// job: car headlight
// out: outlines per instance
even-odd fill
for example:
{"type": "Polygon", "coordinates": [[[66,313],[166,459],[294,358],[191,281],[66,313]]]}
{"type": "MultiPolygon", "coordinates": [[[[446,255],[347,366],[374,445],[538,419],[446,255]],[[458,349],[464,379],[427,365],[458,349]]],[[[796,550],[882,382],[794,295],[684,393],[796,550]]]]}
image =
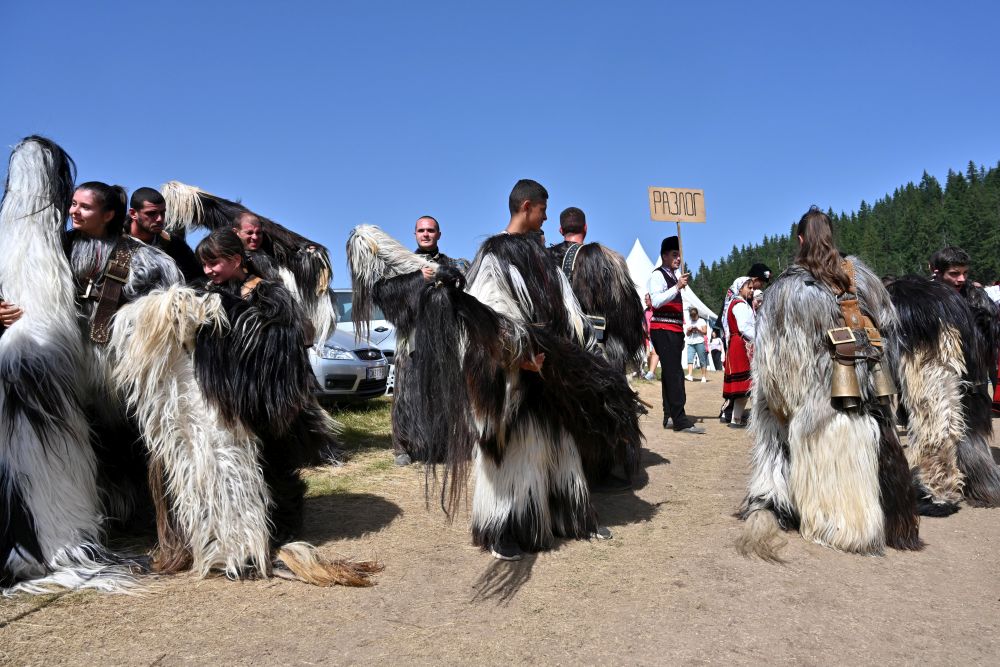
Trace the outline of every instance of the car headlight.
{"type": "Polygon", "coordinates": [[[337,346],[324,345],[320,351],[320,356],[325,359],[340,360],[353,360],[356,358],[350,350],[337,346]]]}

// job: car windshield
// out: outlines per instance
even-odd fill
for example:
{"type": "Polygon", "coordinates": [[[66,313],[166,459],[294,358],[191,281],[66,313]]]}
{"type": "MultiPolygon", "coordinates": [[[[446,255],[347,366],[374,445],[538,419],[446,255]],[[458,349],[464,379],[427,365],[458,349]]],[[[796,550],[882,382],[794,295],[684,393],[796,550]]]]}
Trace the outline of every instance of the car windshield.
{"type": "MultiPolygon", "coordinates": [[[[351,321],[352,303],[352,292],[348,290],[342,291],[334,291],[335,306],[338,322],[345,322],[351,321]]],[[[371,320],[386,320],[384,314],[379,307],[373,304],[371,316],[371,320]]]]}

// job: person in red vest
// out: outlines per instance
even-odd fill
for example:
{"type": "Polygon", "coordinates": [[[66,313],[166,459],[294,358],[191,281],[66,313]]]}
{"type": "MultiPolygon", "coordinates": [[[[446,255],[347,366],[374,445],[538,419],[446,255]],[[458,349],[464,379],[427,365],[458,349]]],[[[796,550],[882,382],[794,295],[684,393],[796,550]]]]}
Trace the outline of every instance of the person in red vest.
{"type": "Polygon", "coordinates": [[[685,341],[683,329],[683,311],[682,290],[690,281],[690,273],[680,273],[681,263],[678,236],[664,238],[661,244],[661,266],[654,270],[647,282],[647,290],[650,296],[653,312],[649,327],[651,341],[661,361],[661,386],[664,415],[662,427],[667,428],[670,419],[675,431],[696,434],[705,434],[705,429],[696,425],[685,413],[686,392],[681,356],[685,348],[685,341]]]}

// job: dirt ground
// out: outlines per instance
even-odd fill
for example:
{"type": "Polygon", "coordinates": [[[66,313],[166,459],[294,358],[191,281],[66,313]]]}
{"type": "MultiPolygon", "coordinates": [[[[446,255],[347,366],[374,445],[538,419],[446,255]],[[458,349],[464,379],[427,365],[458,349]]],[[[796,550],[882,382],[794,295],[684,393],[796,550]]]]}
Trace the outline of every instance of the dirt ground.
{"type": "MultiPolygon", "coordinates": [[[[374,589],[319,588],[284,580],[234,582],[221,579],[168,578],[140,598],[87,593],[0,601],[0,660],[18,664],[511,664],[900,663],[997,664],[1000,651],[997,632],[1000,609],[1000,510],[964,508],[951,518],[922,520],[925,551],[870,557],[841,554],[788,535],[784,566],[741,558],[732,547],[741,524],[732,516],[742,497],[748,461],[748,436],[716,421],[722,377],[716,373],[709,384],[688,383],[688,413],[705,419],[706,436],[678,435],[660,428],[659,410],[645,418],[647,483],[635,492],[595,496],[599,515],[615,534],[610,542],[572,541],[513,565],[496,561],[471,546],[465,516],[448,525],[437,506],[425,507],[423,474],[418,466],[396,469],[385,447],[356,457],[342,467],[312,471],[311,482],[326,494],[308,500],[307,538],[329,555],[379,558],[386,566],[374,589]]],[[[659,406],[659,385],[642,382],[640,391],[646,400],[659,406]]]]}

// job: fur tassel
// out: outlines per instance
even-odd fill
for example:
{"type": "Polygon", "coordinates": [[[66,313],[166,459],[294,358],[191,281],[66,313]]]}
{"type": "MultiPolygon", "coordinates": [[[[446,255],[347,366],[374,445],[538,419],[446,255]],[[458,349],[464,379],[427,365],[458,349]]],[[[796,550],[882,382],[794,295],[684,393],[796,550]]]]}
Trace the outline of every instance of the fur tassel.
{"type": "Polygon", "coordinates": [[[291,542],[278,548],[276,559],[289,569],[299,580],[317,586],[326,587],[336,585],[359,587],[368,587],[376,585],[371,576],[384,570],[384,565],[377,561],[328,560],[323,558],[315,547],[305,542],[291,542]]]}
{"type": "Polygon", "coordinates": [[[778,520],[774,513],[765,509],[751,511],[745,518],[745,523],[741,534],[737,540],[736,546],[738,553],[745,557],[756,556],[766,561],[774,563],[781,563],[786,562],[778,555],[787,542],[780,532],[778,520]]]}

